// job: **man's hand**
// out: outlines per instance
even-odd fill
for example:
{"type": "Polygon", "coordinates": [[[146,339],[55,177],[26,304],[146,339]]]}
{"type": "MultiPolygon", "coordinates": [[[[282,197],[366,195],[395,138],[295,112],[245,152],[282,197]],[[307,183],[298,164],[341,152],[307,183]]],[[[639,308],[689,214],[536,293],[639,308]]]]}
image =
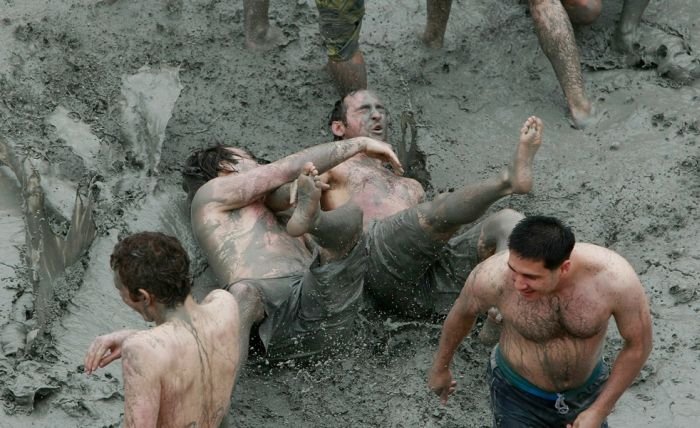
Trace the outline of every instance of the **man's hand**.
{"type": "Polygon", "coordinates": [[[397,156],[389,144],[367,137],[360,137],[365,144],[365,148],[364,152],[368,156],[382,160],[384,162],[389,162],[398,175],[402,175],[404,171],[402,166],[397,156]]]}
{"type": "Polygon", "coordinates": [[[434,393],[440,397],[441,404],[446,404],[449,396],[451,394],[456,390],[456,382],[453,378],[450,370],[447,368],[442,370],[431,370],[428,382],[428,386],[434,393]]]}
{"type": "Polygon", "coordinates": [[[125,339],[134,334],[137,330],[123,330],[96,337],[90,346],[86,355],[84,363],[84,370],[87,375],[92,374],[96,369],[104,367],[113,361],[121,357],[122,345],[125,339]]]}
{"type": "Polygon", "coordinates": [[[567,428],[600,428],[604,421],[607,415],[600,412],[593,408],[590,408],[580,413],[573,423],[574,424],[567,424],[567,428]]]}

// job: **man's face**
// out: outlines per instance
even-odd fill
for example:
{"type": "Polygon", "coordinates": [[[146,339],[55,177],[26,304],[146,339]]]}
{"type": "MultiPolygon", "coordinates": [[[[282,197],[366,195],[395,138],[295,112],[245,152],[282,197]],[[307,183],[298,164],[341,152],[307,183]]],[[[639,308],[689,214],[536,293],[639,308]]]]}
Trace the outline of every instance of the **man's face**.
{"type": "Polygon", "coordinates": [[[343,125],[344,131],[341,136],[346,139],[357,137],[370,137],[382,141],[386,141],[387,135],[387,118],[384,106],[380,99],[373,92],[362,90],[347,96],[344,100],[346,108],[346,121],[343,125]]]}
{"type": "Polygon", "coordinates": [[[231,152],[236,163],[225,161],[221,164],[221,169],[218,173],[219,177],[234,173],[244,172],[258,166],[257,161],[246,151],[242,149],[233,147],[228,147],[227,150],[231,152]]]}
{"type": "Polygon", "coordinates": [[[511,251],[508,260],[508,266],[510,270],[512,283],[515,289],[519,292],[521,296],[527,300],[534,300],[540,297],[550,294],[555,291],[558,284],[561,273],[562,267],[556,268],[552,270],[548,269],[544,266],[544,261],[540,261],[523,258],[511,251]]]}

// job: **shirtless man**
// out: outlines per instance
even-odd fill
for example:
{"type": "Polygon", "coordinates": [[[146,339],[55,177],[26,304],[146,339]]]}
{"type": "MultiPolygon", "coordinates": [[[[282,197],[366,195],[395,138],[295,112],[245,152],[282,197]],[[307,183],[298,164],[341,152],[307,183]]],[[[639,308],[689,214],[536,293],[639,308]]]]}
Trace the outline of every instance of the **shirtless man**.
{"type": "Polygon", "coordinates": [[[191,280],[188,255],[177,239],[160,233],[144,232],[129,236],[116,244],[110,259],[116,287],[124,303],[137,312],[147,321],[156,323],[156,327],[144,331],[124,330],[97,337],[90,346],[84,361],[85,373],[90,374],[121,357],[124,383],[124,398],[125,402],[124,423],[126,427],[182,426],[217,427],[228,412],[235,376],[240,365],[239,352],[241,341],[238,332],[238,305],[231,295],[221,290],[212,291],[199,305],[190,294],[191,280]]]}
{"type": "MultiPolygon", "coordinates": [[[[502,210],[462,233],[456,233],[461,226],[478,220],[491,203],[506,194],[497,190],[499,183],[487,182],[463,188],[452,196],[444,193],[426,204],[423,187],[415,180],[393,174],[379,162],[360,154],[337,166],[322,177],[330,186],[324,193],[322,203],[324,209],[335,209],[349,200],[361,207],[364,214],[364,228],[370,239],[370,261],[365,286],[379,306],[405,315],[418,316],[447,312],[457,296],[472,267],[491,254],[504,249],[511,229],[524,216],[512,210],[502,210]],[[429,224],[427,213],[439,212],[438,205],[454,199],[468,201],[472,214],[456,219],[449,227],[439,228],[429,224]],[[489,200],[488,204],[461,196],[465,194],[482,194],[489,200]],[[419,207],[417,216],[409,215],[415,207],[419,207]],[[384,224],[393,224],[391,229],[384,224]]],[[[337,103],[330,117],[331,131],[337,139],[367,136],[383,141],[387,140],[387,118],[384,104],[372,91],[360,90],[349,94],[337,103]]],[[[521,185],[515,186],[513,193],[528,192],[531,185],[530,162],[541,142],[542,122],[535,117],[528,119],[521,130],[520,142],[513,168],[521,161],[527,173],[521,185]]]]}
{"type": "Polygon", "coordinates": [[[438,350],[429,377],[429,387],[445,402],[457,386],[449,367],[456,349],[471,329],[477,314],[495,306],[503,316],[503,327],[498,345],[494,348],[489,367],[491,400],[495,427],[547,426],[602,427],[617,401],[641,370],[652,348],[652,337],[650,311],[643,287],[633,269],[625,259],[613,251],[592,244],[576,243],[572,231],[558,220],[550,217],[535,216],[524,219],[516,225],[509,239],[508,250],[487,259],[472,271],[444,324],[438,350]],[[625,344],[613,363],[610,375],[601,358],[610,317],[614,318],[625,344]]]}
{"type": "MultiPolygon", "coordinates": [[[[327,68],[341,96],[351,91],[367,87],[366,69],[363,54],[359,47],[359,36],[365,10],[364,5],[364,0],[315,0],[319,14],[319,28],[328,55],[327,68]]],[[[244,28],[247,47],[251,49],[266,49],[274,45],[279,38],[280,32],[278,28],[270,24],[268,15],[269,5],[269,0],[244,0],[244,28]]]]}
{"type": "MultiPolygon", "coordinates": [[[[311,355],[337,347],[352,325],[361,298],[366,258],[365,246],[358,242],[362,235],[362,212],[351,203],[331,212],[321,211],[319,202],[324,185],[318,177],[318,171],[324,171],[361,152],[391,163],[400,172],[400,163],[389,145],[369,138],[359,138],[315,146],[262,166],[245,149],[218,147],[196,151],[187,159],[183,173],[183,186],[191,198],[191,216],[193,231],[216,276],[236,298],[241,309],[241,336],[246,344],[254,324],[269,358],[291,358],[311,355]],[[295,211],[285,229],[266,204],[274,205],[279,194],[272,191],[296,179],[298,187],[295,211]],[[314,239],[305,240],[307,233],[314,239]]],[[[289,192],[282,199],[289,203],[289,192]]],[[[244,354],[249,347],[243,346],[241,350],[244,354]]]]}
{"type": "MultiPolygon", "coordinates": [[[[591,121],[593,105],[585,94],[579,56],[572,25],[591,25],[601,13],[602,0],[529,0],[530,10],[541,47],[552,65],[565,95],[572,118],[576,127],[583,128],[591,121]]],[[[612,44],[619,50],[625,53],[635,54],[635,50],[639,40],[639,26],[642,15],[650,0],[623,0],[622,14],[612,44]]],[[[427,23],[422,38],[425,44],[432,48],[440,48],[443,44],[445,31],[450,11],[452,0],[427,0],[427,23]]]]}

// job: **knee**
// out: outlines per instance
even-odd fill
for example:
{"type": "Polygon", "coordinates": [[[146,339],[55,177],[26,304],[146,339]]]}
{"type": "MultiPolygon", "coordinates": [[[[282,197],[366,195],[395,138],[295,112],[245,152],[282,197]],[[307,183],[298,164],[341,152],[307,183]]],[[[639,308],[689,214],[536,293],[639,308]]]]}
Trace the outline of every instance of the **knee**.
{"type": "Polygon", "coordinates": [[[569,16],[570,19],[573,24],[584,25],[590,25],[600,16],[602,8],[602,0],[563,0],[562,3],[569,16]]]}
{"type": "Polygon", "coordinates": [[[245,322],[248,317],[252,323],[253,322],[261,320],[264,316],[264,311],[262,298],[258,289],[246,283],[236,283],[229,288],[228,290],[235,298],[238,304],[241,315],[245,322]]]}

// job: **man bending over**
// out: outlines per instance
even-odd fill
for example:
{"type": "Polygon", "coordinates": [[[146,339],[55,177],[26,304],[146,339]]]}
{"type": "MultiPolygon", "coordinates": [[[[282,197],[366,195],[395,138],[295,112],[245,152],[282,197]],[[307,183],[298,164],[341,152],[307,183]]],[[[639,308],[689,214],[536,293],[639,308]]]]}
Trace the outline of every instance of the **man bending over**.
{"type": "Polygon", "coordinates": [[[115,285],[124,303],[137,312],[147,321],[156,323],[156,327],[144,331],[124,330],[97,337],[90,346],[85,359],[85,373],[90,374],[121,357],[124,383],[124,425],[130,427],[181,426],[218,427],[228,410],[235,377],[240,365],[239,354],[241,342],[237,326],[239,322],[237,303],[231,295],[221,290],[212,291],[201,303],[196,303],[190,293],[192,281],[189,270],[189,257],[177,239],[160,233],[145,232],[132,235],[117,243],[110,259],[115,285]]]}
{"type": "Polygon", "coordinates": [[[490,390],[495,427],[550,426],[596,427],[607,426],[606,419],[619,398],[639,373],[652,348],[651,316],[643,286],[629,263],[615,252],[592,244],[576,243],[573,232],[558,220],[550,217],[535,216],[525,218],[516,225],[509,239],[507,251],[489,258],[474,269],[444,323],[439,345],[429,377],[429,387],[445,402],[457,386],[449,367],[456,349],[472,328],[476,315],[496,306],[503,317],[503,328],[489,364],[490,390]],[[608,323],[612,316],[625,343],[613,364],[610,374],[602,359],[608,323]]]}

